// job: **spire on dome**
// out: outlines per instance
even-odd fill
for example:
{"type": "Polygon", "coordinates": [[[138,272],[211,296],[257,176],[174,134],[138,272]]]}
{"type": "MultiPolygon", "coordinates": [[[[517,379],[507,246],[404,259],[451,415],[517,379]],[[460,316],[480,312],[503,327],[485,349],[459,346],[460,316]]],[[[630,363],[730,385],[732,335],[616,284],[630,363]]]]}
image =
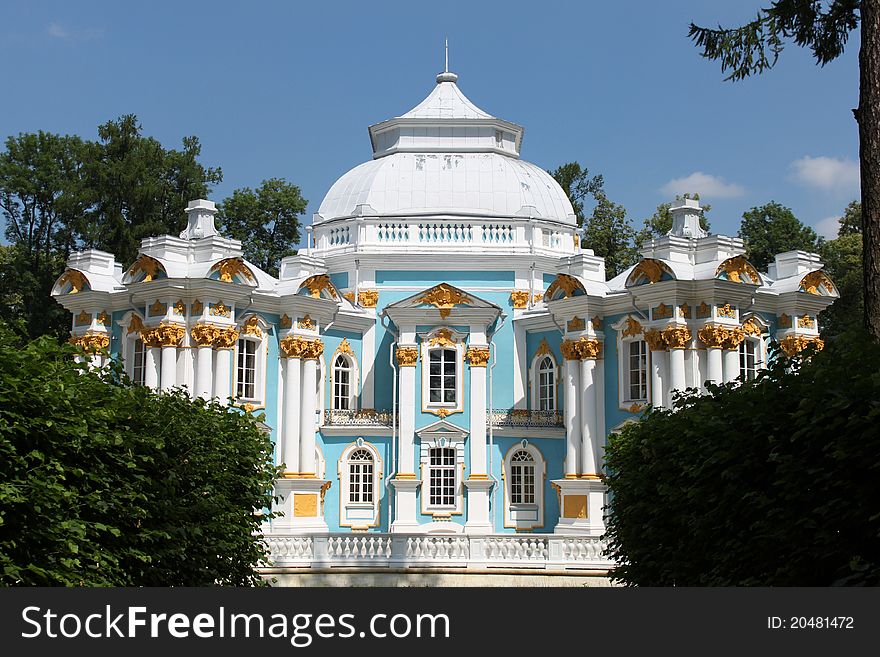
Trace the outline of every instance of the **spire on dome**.
{"type": "Polygon", "coordinates": [[[455,83],[459,77],[456,74],[449,71],[448,46],[448,39],[445,39],[445,62],[444,71],[436,76],[436,82],[439,84],[443,82],[450,82],[455,83]]]}

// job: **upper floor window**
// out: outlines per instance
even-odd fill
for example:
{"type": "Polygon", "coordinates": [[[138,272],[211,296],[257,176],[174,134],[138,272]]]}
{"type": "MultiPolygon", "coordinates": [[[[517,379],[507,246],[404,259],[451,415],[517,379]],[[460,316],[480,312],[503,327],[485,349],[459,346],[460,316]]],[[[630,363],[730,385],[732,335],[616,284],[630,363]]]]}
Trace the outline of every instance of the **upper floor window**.
{"type": "Polygon", "coordinates": [[[757,377],[759,345],[758,340],[751,338],[746,338],[739,344],[740,377],[744,380],[752,380],[757,377]]]}
{"type": "Polygon", "coordinates": [[[625,387],[627,394],[627,401],[646,401],[648,394],[647,388],[648,374],[648,350],[647,343],[643,340],[634,340],[626,343],[626,376],[625,387]]]}
{"type": "Polygon", "coordinates": [[[545,356],[539,361],[538,372],[538,410],[545,411],[556,411],[556,366],[553,360],[550,356],[545,356]]]}
{"type": "Polygon", "coordinates": [[[332,408],[336,410],[352,410],[352,390],[353,368],[348,358],[342,354],[338,354],[335,358],[333,364],[333,385],[332,408]]]}
{"type": "Polygon", "coordinates": [[[236,398],[252,400],[257,398],[256,382],[257,366],[258,340],[251,338],[239,338],[237,346],[236,398]]]}
{"type": "Polygon", "coordinates": [[[429,491],[429,505],[434,508],[443,507],[456,507],[456,450],[452,447],[436,447],[429,450],[428,486],[429,491]]]}
{"type": "Polygon", "coordinates": [[[443,349],[430,349],[429,354],[429,402],[434,403],[448,403],[455,404],[457,400],[457,352],[453,349],[441,348],[443,349]]]}
{"type": "Polygon", "coordinates": [[[133,347],[131,373],[131,378],[134,383],[138,385],[144,385],[145,379],[145,347],[142,339],[134,339],[132,347],[133,347]]]}

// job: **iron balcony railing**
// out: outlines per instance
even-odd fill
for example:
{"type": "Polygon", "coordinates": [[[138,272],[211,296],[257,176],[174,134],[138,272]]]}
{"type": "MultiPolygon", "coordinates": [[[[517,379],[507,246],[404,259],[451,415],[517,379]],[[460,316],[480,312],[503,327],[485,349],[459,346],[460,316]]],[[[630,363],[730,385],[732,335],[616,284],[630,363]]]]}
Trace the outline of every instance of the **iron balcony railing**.
{"type": "Polygon", "coordinates": [[[562,414],[557,411],[546,411],[522,409],[495,409],[490,412],[489,420],[494,427],[535,428],[558,428],[563,426],[562,414]]]}

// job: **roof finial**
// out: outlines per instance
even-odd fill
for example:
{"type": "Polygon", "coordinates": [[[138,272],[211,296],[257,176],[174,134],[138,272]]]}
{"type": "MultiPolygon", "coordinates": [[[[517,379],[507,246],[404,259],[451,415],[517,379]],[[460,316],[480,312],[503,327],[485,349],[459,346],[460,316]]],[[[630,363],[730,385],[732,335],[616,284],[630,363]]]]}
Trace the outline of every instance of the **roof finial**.
{"type": "Polygon", "coordinates": [[[445,66],[443,72],[437,75],[436,80],[438,84],[444,82],[456,82],[458,76],[456,74],[449,71],[448,60],[448,38],[445,38],[445,66]]]}

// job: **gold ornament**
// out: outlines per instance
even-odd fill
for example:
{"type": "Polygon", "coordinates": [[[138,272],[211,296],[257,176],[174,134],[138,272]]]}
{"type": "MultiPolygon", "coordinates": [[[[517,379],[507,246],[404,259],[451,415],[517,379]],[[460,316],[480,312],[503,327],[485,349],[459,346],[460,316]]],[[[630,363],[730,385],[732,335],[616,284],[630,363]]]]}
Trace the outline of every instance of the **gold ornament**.
{"type": "MultiPolygon", "coordinates": [[[[185,334],[185,327],[172,324],[162,324],[150,330],[151,336],[150,342],[160,347],[176,347],[185,334]]],[[[144,340],[145,344],[148,341],[144,340]]]]}
{"type": "Polygon", "coordinates": [[[637,264],[630,274],[629,279],[633,285],[643,284],[646,279],[649,285],[659,282],[662,278],[664,268],[660,261],[653,259],[645,258],[637,264]]]}
{"type": "Polygon", "coordinates": [[[467,350],[466,357],[471,367],[486,367],[490,357],[490,349],[487,347],[471,347],[467,350]]]}
{"type": "Polygon", "coordinates": [[[253,315],[246,320],[241,329],[244,334],[250,335],[262,338],[263,333],[259,325],[259,319],[257,315],[253,315]]]}
{"type": "Polygon", "coordinates": [[[355,301],[355,293],[352,291],[351,291],[344,293],[342,296],[353,304],[355,301]]]}
{"type": "Polygon", "coordinates": [[[552,352],[548,342],[547,342],[546,338],[542,338],[541,342],[534,356],[548,355],[552,355],[552,352]]]}
{"type": "Polygon", "coordinates": [[[742,329],[745,335],[752,336],[761,336],[763,332],[762,328],[758,324],[754,318],[751,318],[742,324],[742,329]]]}
{"type": "Polygon", "coordinates": [[[334,287],[327,274],[320,274],[309,277],[301,284],[300,289],[307,288],[310,294],[313,298],[320,298],[323,291],[327,291],[331,298],[336,299],[337,295],[334,287]]]}
{"type": "Polygon", "coordinates": [[[576,316],[567,323],[567,330],[571,332],[583,331],[586,327],[585,322],[586,321],[576,316]]]}
{"type": "Polygon", "coordinates": [[[149,307],[149,313],[153,316],[164,315],[167,310],[167,305],[159,300],[155,300],[157,301],[149,307]]]}
{"type": "Polygon", "coordinates": [[[378,290],[361,290],[358,294],[359,305],[366,308],[374,308],[377,306],[379,294],[378,290]]]}
{"type": "Polygon", "coordinates": [[[288,336],[281,340],[280,347],[284,357],[289,358],[301,358],[304,350],[305,342],[304,338],[293,336],[288,336]]]}
{"type": "Polygon", "coordinates": [[[127,335],[134,333],[140,333],[144,331],[145,327],[141,318],[137,315],[132,315],[130,321],[129,325],[127,329],[127,335]]]}
{"type": "Polygon", "coordinates": [[[218,332],[214,342],[214,347],[219,350],[230,349],[234,349],[239,337],[239,333],[234,327],[229,327],[227,328],[218,328],[218,332]]]}
{"type": "Polygon", "coordinates": [[[212,271],[216,269],[219,273],[219,280],[223,282],[234,282],[235,277],[239,276],[248,282],[255,282],[255,278],[253,274],[241,258],[228,258],[217,263],[212,267],[212,271]]]}
{"type": "Polygon", "coordinates": [[[193,303],[191,309],[191,313],[194,315],[199,315],[203,312],[204,307],[201,301],[197,299],[193,303]]]}
{"type": "Polygon", "coordinates": [[[662,331],[663,339],[669,349],[685,349],[690,343],[692,336],[690,329],[685,326],[670,326],[662,331]]]}
{"type": "Polygon", "coordinates": [[[538,292],[533,295],[533,304],[537,304],[543,302],[545,292],[538,292]]]}
{"type": "Polygon", "coordinates": [[[734,350],[738,348],[745,338],[745,334],[742,328],[738,327],[733,327],[728,329],[728,334],[722,345],[722,349],[734,350]]]}
{"type": "Polygon", "coordinates": [[[280,319],[279,324],[280,328],[285,329],[289,329],[292,325],[292,321],[290,317],[285,313],[280,319]]]}
{"type": "Polygon", "coordinates": [[[297,325],[298,328],[308,330],[315,330],[315,323],[308,314],[298,320],[297,325]]]}
{"type": "Polygon", "coordinates": [[[309,340],[304,340],[301,357],[304,360],[317,360],[322,355],[324,348],[323,342],[317,339],[311,339],[309,340]]]}
{"type": "Polygon", "coordinates": [[[530,296],[529,290],[513,290],[510,294],[510,298],[514,309],[523,309],[527,308],[530,296]]]}
{"type": "Polygon", "coordinates": [[[144,278],[139,282],[150,282],[157,278],[159,273],[164,273],[164,269],[159,261],[151,257],[144,255],[140,255],[130,268],[128,274],[132,278],[139,272],[144,272],[144,278]]]}
{"type": "Polygon", "coordinates": [[[736,315],[736,309],[728,303],[717,307],[717,312],[719,317],[733,319],[736,315]]]}
{"type": "Polygon", "coordinates": [[[798,327],[802,328],[813,329],[815,328],[815,320],[806,314],[797,320],[798,327]]]}
{"type": "Polygon", "coordinates": [[[201,347],[211,347],[216,340],[220,330],[218,327],[208,324],[197,324],[191,329],[190,334],[194,342],[201,347]]]}
{"type": "Polygon", "coordinates": [[[582,338],[576,343],[578,355],[580,360],[594,360],[602,357],[602,343],[597,340],[593,340],[585,338],[582,338]]]}
{"type": "Polygon", "coordinates": [[[628,409],[630,413],[640,413],[644,406],[638,403],[633,403],[628,409]]]}
{"type": "Polygon", "coordinates": [[[644,337],[651,351],[665,351],[667,347],[664,337],[661,331],[656,329],[650,329],[644,332],[644,337]]]}
{"type": "Polygon", "coordinates": [[[398,347],[396,353],[397,364],[401,367],[414,367],[418,360],[419,353],[417,347],[398,347]]]}
{"type": "Polygon", "coordinates": [[[671,318],[673,314],[673,310],[671,306],[670,307],[663,303],[653,309],[652,315],[654,320],[671,318]]]}
{"type": "Polygon", "coordinates": [[[701,302],[700,306],[696,309],[696,318],[700,319],[709,318],[711,315],[711,307],[704,302],[701,302]]]}
{"type": "Polygon", "coordinates": [[[586,290],[580,281],[571,275],[563,274],[558,274],[546,291],[543,296],[549,300],[555,300],[559,298],[569,298],[579,291],[585,294],[586,290]],[[562,292],[562,297],[557,296],[557,292],[562,292]]]}
{"type": "Polygon", "coordinates": [[[67,269],[58,280],[58,286],[60,288],[69,283],[71,287],[69,294],[75,294],[81,291],[91,289],[88,281],[84,274],[77,270],[71,269],[67,269]]]}
{"type": "Polygon", "coordinates": [[[822,350],[824,346],[824,341],[816,337],[811,337],[788,335],[780,341],[780,346],[784,352],[788,357],[792,357],[798,354],[812,344],[818,350],[822,350]]]}
{"type": "Polygon", "coordinates": [[[470,305],[471,300],[466,294],[454,287],[445,283],[442,283],[426,291],[418,301],[419,303],[433,305],[439,309],[441,319],[444,319],[448,317],[452,308],[456,305],[470,305]]]}
{"type": "Polygon", "coordinates": [[[698,338],[709,348],[736,349],[745,337],[745,333],[741,327],[730,327],[718,325],[707,324],[698,330],[698,338]]]}
{"type": "Polygon", "coordinates": [[[340,353],[349,355],[353,357],[355,356],[354,352],[350,344],[346,338],[343,339],[337,348],[335,353],[340,353]]]}
{"type": "Polygon", "coordinates": [[[430,340],[429,343],[430,346],[451,346],[456,344],[456,340],[454,338],[451,330],[446,328],[440,328],[430,340]]]}
{"type": "Polygon", "coordinates": [[[561,350],[565,360],[580,360],[580,355],[579,350],[576,342],[574,341],[566,340],[561,343],[561,350]]]}
{"type": "Polygon", "coordinates": [[[210,315],[214,316],[231,317],[231,309],[227,306],[221,301],[216,304],[210,304],[210,315]]]}
{"type": "Polygon", "coordinates": [[[783,313],[778,320],[778,327],[783,329],[792,327],[792,319],[788,314],[783,313]]]}
{"type": "Polygon", "coordinates": [[[643,332],[642,325],[636,320],[630,316],[626,318],[626,326],[622,332],[622,337],[631,337],[639,334],[643,332]]]}
{"type": "Polygon", "coordinates": [[[817,270],[806,275],[801,281],[799,286],[799,290],[813,295],[831,295],[835,289],[832,280],[821,270],[817,270]]]}
{"type": "Polygon", "coordinates": [[[173,310],[175,314],[180,316],[185,315],[185,304],[182,300],[178,300],[173,306],[173,310]]]}
{"type": "Polygon", "coordinates": [[[102,311],[96,318],[96,323],[101,326],[106,326],[109,321],[109,315],[105,312],[102,311]]]}
{"type": "Polygon", "coordinates": [[[679,306],[679,314],[681,318],[687,319],[691,319],[691,307],[686,303],[679,306]]]}
{"type": "Polygon", "coordinates": [[[757,270],[744,256],[740,255],[726,260],[716,269],[715,276],[717,278],[723,273],[727,273],[727,280],[737,283],[745,283],[753,285],[761,285],[761,280],[760,275],[757,270]]]}
{"type": "Polygon", "coordinates": [[[95,353],[106,350],[109,347],[110,339],[108,334],[102,333],[89,332],[81,336],[74,336],[69,339],[70,343],[90,353],[95,353]]]}
{"type": "Polygon", "coordinates": [[[85,311],[83,311],[75,317],[75,326],[87,326],[91,324],[92,319],[91,315],[85,311]]]}
{"type": "Polygon", "coordinates": [[[598,316],[594,316],[591,320],[591,323],[594,330],[601,330],[602,326],[602,319],[597,315],[598,316]]]}

